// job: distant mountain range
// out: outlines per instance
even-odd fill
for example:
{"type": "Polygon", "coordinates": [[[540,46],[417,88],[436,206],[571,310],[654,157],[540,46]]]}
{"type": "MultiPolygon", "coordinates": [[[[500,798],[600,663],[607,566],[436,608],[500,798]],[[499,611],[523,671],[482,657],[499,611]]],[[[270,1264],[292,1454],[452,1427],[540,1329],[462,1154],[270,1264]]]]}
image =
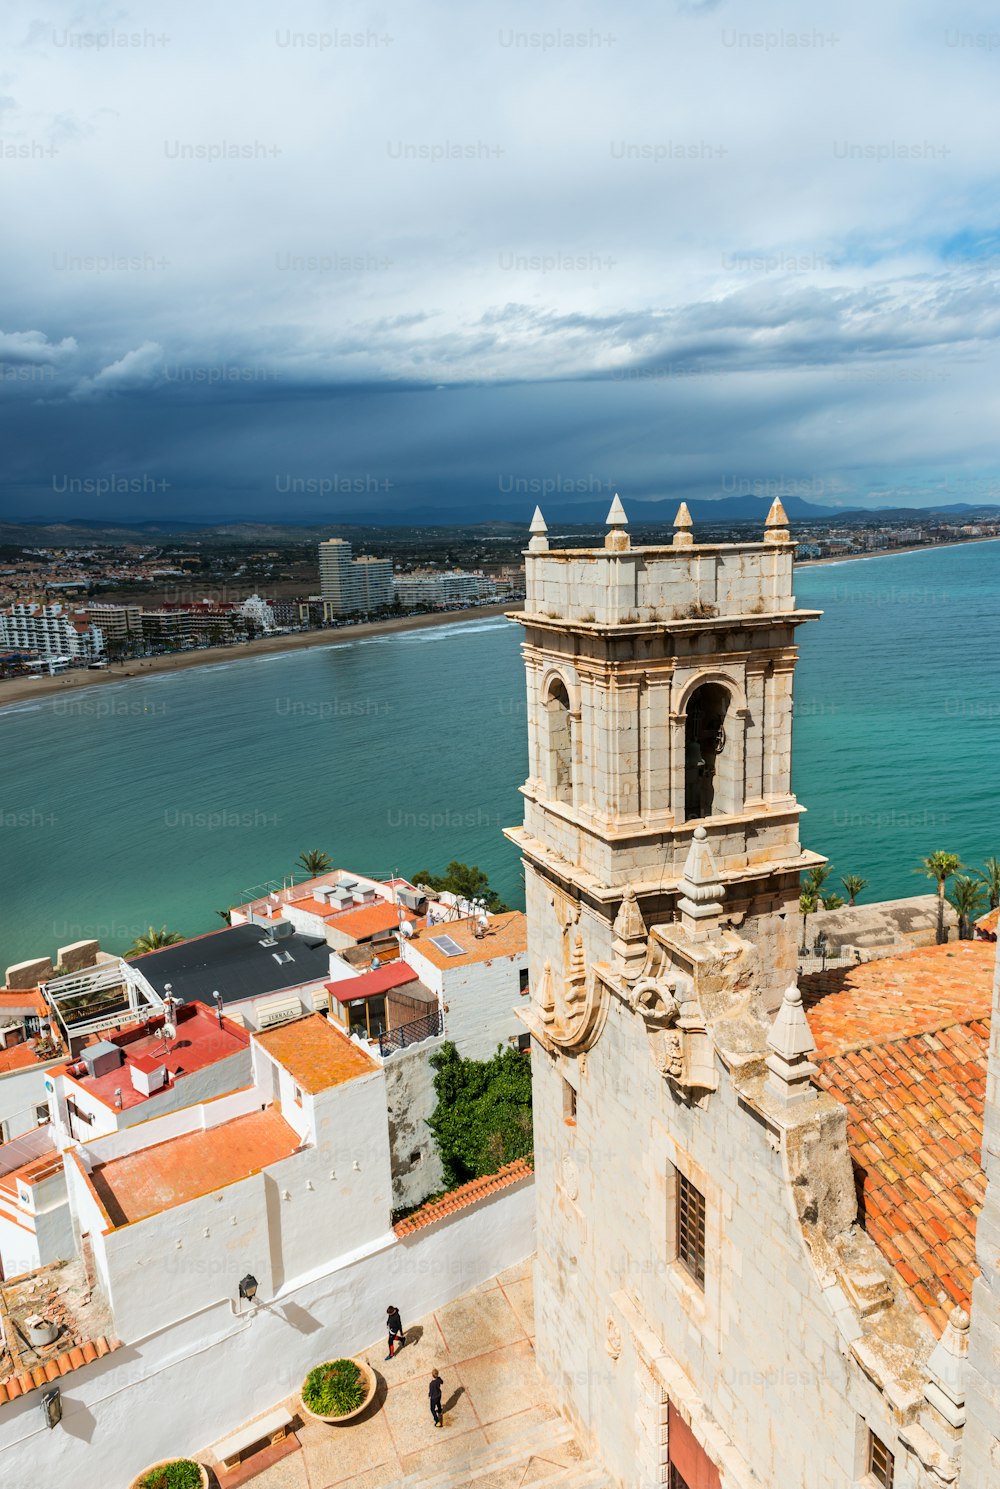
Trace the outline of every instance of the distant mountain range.
{"type": "MultiPolygon", "coordinates": [[[[341,513],[335,522],[318,522],[313,518],[292,518],[280,523],[235,521],[218,516],[197,521],[156,520],[124,518],[114,521],[97,519],[41,520],[30,523],[0,522],[0,543],[51,546],[84,546],[88,543],[137,543],[197,535],[201,541],[246,543],[307,542],[347,528],[372,531],[377,529],[503,527],[526,529],[537,498],[530,496],[515,502],[486,504],[465,512],[431,505],[376,512],[341,513]]],[[[796,525],[834,520],[857,523],[903,522],[924,523],[936,517],[994,520],[1000,515],[1000,505],[958,502],[931,508],[891,507],[851,509],[814,502],[793,495],[781,497],[787,516],[796,525]]],[[[714,499],[694,499],[687,501],[695,526],[764,524],[773,497],[748,494],[714,499]]],[[[566,528],[603,526],[611,498],[538,499],[551,532],[566,528]]],[[[633,527],[671,526],[679,502],[676,498],[657,500],[625,500],[625,508],[633,527]]]]}

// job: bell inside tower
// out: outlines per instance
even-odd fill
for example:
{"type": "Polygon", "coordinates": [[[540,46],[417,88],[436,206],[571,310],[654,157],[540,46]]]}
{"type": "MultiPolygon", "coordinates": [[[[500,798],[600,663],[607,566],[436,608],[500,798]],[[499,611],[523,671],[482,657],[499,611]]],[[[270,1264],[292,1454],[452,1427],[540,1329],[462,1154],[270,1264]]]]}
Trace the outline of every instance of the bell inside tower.
{"type": "Polygon", "coordinates": [[[710,682],[699,686],[691,697],[687,709],[685,732],[685,821],[735,811],[735,803],[730,800],[732,783],[725,768],[727,739],[726,721],[731,699],[727,690],[718,683],[710,682]]]}

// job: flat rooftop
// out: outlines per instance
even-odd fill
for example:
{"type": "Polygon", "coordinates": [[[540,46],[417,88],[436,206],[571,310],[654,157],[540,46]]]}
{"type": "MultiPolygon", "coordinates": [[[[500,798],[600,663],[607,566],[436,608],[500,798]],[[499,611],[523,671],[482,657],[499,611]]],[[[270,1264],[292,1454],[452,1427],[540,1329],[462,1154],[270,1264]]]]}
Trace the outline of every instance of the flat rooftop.
{"type": "Polygon", "coordinates": [[[254,1034],[254,1040],[281,1065],[304,1091],[314,1094],[378,1070],[379,1065],[345,1035],[336,1029],[321,1014],[312,1014],[303,1018],[254,1034]]]}
{"type": "Polygon", "coordinates": [[[420,931],[407,943],[436,966],[443,969],[489,961],[497,957],[518,955],[527,951],[527,920],[522,912],[513,911],[490,915],[488,927],[480,934],[474,920],[467,919],[436,924],[420,931]],[[448,941],[457,947],[457,952],[447,949],[448,941]]]}
{"type": "Polygon", "coordinates": [[[302,1142],[273,1105],[206,1130],[200,1129],[95,1166],[89,1180],[114,1229],[185,1203],[246,1178],[297,1151],[302,1142]]]}
{"type": "Polygon", "coordinates": [[[847,1108],[848,1144],[855,1171],[861,1224],[903,1281],[912,1304],[939,1336],[954,1305],[969,1309],[972,1284],[977,1274],[975,1233],[986,1185],[981,1161],[993,974],[997,947],[992,943],[958,942],[905,953],[853,968],[801,977],[800,986],[817,1049],[818,1084],[847,1108]]]}
{"type": "Polygon", "coordinates": [[[217,1013],[200,1003],[182,1005],[177,1010],[177,1036],[165,1051],[163,1035],[164,1017],[159,1015],[111,1036],[107,1042],[120,1047],[125,1057],[122,1065],[101,1075],[71,1074],[81,1068],[80,1061],[61,1067],[75,1083],[110,1107],[116,1107],[116,1092],[121,1091],[121,1109],[129,1109],[147,1101],[155,1101],[159,1091],[147,1096],[133,1086],[129,1067],[134,1066],[145,1072],[158,1066],[166,1066],[169,1079],[166,1091],[177,1080],[249,1048],[250,1035],[241,1026],[224,1017],[220,1028],[217,1013]]]}
{"type": "Polygon", "coordinates": [[[130,960],[162,997],[168,982],[174,997],[187,1001],[198,999],[211,1006],[216,990],[226,1005],[321,981],[329,978],[329,949],[324,939],[293,934],[277,938],[274,945],[261,944],[273,937],[274,925],[241,924],[216,931],[130,960]]]}

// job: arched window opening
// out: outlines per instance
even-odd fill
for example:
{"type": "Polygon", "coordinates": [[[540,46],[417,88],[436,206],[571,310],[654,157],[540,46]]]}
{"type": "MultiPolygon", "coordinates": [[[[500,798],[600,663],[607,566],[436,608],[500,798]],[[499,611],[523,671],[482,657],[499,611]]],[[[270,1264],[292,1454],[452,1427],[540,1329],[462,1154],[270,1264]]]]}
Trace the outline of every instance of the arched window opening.
{"type": "Polygon", "coordinates": [[[732,772],[724,767],[732,764],[727,746],[726,722],[731,700],[728,691],[718,683],[705,683],[696,689],[688,702],[685,733],[685,820],[697,819],[734,811],[732,772]]]}
{"type": "Polygon", "coordinates": [[[570,699],[564,683],[556,678],[549,687],[544,705],[547,722],[548,779],[549,791],[554,799],[567,804],[572,804],[572,742],[570,722],[570,699]]]}

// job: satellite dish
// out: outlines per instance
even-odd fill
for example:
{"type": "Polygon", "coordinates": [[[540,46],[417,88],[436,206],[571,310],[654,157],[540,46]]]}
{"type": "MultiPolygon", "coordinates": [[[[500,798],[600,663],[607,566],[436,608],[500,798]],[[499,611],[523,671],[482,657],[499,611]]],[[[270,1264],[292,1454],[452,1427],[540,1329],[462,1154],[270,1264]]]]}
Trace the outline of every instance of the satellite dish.
{"type": "Polygon", "coordinates": [[[409,920],[402,920],[400,927],[400,931],[404,938],[409,939],[414,935],[415,927],[413,922],[409,920]]]}

